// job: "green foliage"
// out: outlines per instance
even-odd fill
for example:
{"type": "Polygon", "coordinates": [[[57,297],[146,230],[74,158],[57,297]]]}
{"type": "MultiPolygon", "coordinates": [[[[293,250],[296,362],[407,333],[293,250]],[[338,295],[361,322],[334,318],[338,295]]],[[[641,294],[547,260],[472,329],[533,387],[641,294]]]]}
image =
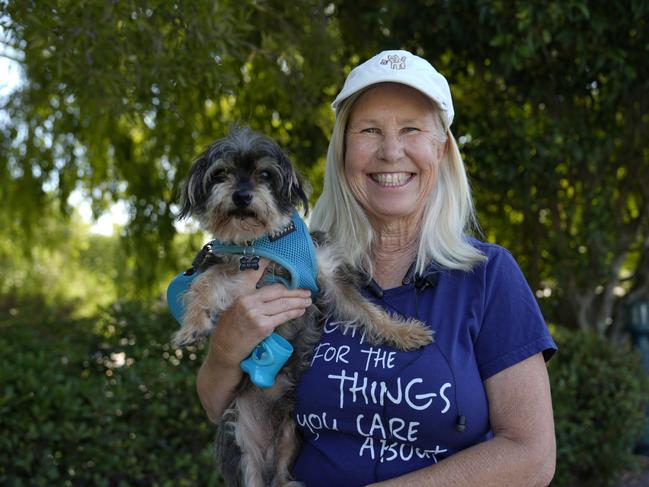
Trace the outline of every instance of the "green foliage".
{"type": "MultiPolygon", "coordinates": [[[[176,326],[165,307],[125,301],[106,308],[94,319],[72,320],[37,300],[29,303],[32,313],[12,317],[3,309],[0,313],[0,394],[0,482],[9,485],[155,485],[221,485],[212,460],[213,427],[208,423],[195,392],[195,376],[204,354],[203,345],[182,351],[169,347],[168,338],[176,326]]],[[[556,333],[561,352],[549,363],[558,447],[555,486],[610,486],[623,470],[633,465],[632,450],[646,419],[643,412],[649,392],[649,382],[635,354],[625,347],[615,347],[596,334],[563,330],[556,333]]]]}
{"type": "Polygon", "coordinates": [[[95,315],[99,307],[107,306],[119,299],[132,298],[158,298],[166,289],[166,285],[173,275],[189,266],[195,254],[208,239],[202,232],[190,234],[184,233],[175,234],[168,253],[180,263],[171,271],[157,270],[162,279],[150,287],[139,287],[137,276],[138,269],[136,257],[125,248],[123,230],[116,225],[114,236],[97,235],[90,232],[90,226],[82,221],[76,211],[64,218],[57,216],[52,204],[44,208],[39,227],[39,236],[27,242],[13,237],[12,233],[0,233],[0,306],[14,309],[14,313],[31,313],[23,302],[37,296],[48,306],[68,309],[75,317],[95,315]]]}
{"type": "Polygon", "coordinates": [[[259,1],[127,2],[47,0],[0,3],[3,44],[13,49],[25,73],[26,83],[0,107],[8,122],[0,125],[0,228],[15,241],[31,242],[42,220],[51,194],[56,194],[63,214],[69,213],[68,196],[77,187],[90,197],[97,215],[115,200],[125,201],[130,215],[122,240],[137,290],[149,289],[179,266],[179,256],[173,252],[173,218],[179,185],[196,155],[234,122],[246,123],[278,139],[311,179],[317,195],[322,179],[322,163],[332,122],[331,102],[349,67],[383,49],[405,47],[431,60],[450,79],[456,107],[455,133],[461,145],[473,184],[480,219],[488,239],[509,247],[519,260],[533,289],[546,289],[544,312],[553,321],[613,334],[621,330],[619,292],[637,291],[640,282],[649,282],[649,273],[636,265],[649,255],[649,152],[646,141],[649,125],[649,3],[633,0],[610,3],[585,0],[534,2],[414,0],[302,2],[259,1]]]}
{"type": "Polygon", "coordinates": [[[195,378],[202,354],[202,347],[181,351],[170,348],[167,339],[176,326],[165,308],[155,309],[132,302],[118,304],[106,309],[97,319],[80,321],[53,316],[42,303],[33,303],[32,313],[27,317],[8,320],[6,315],[0,318],[0,353],[3,357],[0,367],[0,484],[21,486],[82,485],[144,485],[167,486],[221,485],[212,460],[213,428],[207,420],[195,394],[195,378]]]}
{"type": "Polygon", "coordinates": [[[449,78],[457,110],[453,130],[459,140],[473,184],[480,220],[488,238],[506,246],[518,257],[533,289],[551,288],[553,295],[544,312],[552,321],[591,328],[606,334],[614,313],[615,286],[628,290],[639,278],[631,259],[649,243],[649,153],[645,139],[649,129],[649,65],[649,3],[628,0],[612,3],[583,0],[537,2],[402,0],[378,3],[369,1],[336,1],[342,37],[351,54],[365,58],[380,49],[404,47],[425,56],[449,78]],[[624,265],[631,280],[619,279],[624,265]]]}
{"type": "Polygon", "coordinates": [[[234,122],[246,123],[279,139],[303,168],[314,166],[325,151],[327,139],[323,129],[331,125],[331,110],[324,117],[321,106],[329,97],[321,90],[338,82],[336,58],[330,55],[336,41],[320,3],[314,0],[292,5],[276,1],[248,2],[202,0],[191,2],[123,2],[51,0],[1,3],[0,22],[4,30],[3,44],[15,50],[25,73],[26,83],[1,106],[10,123],[0,124],[0,199],[0,226],[13,238],[28,241],[39,226],[50,188],[54,188],[64,214],[69,211],[68,196],[77,187],[92,200],[93,210],[99,215],[112,201],[123,200],[130,211],[123,242],[136,270],[134,276],[140,288],[149,287],[178,264],[170,249],[175,232],[173,222],[179,186],[194,158],[214,139],[223,135],[234,122]]]}
{"type": "Polygon", "coordinates": [[[549,364],[557,439],[557,468],[554,483],[557,487],[598,486],[611,486],[623,471],[634,465],[633,449],[643,432],[647,419],[644,412],[649,404],[649,378],[642,367],[638,354],[629,348],[613,345],[600,336],[591,332],[571,332],[565,330],[555,334],[561,351],[549,364]]]}
{"type": "Polygon", "coordinates": [[[129,283],[129,266],[124,264],[127,260],[124,250],[119,244],[118,239],[88,234],[88,225],[81,223],[75,213],[66,222],[52,216],[42,216],[38,237],[29,243],[0,234],[0,266],[3,270],[0,280],[0,296],[4,301],[20,299],[30,296],[41,296],[47,306],[64,305],[82,315],[93,314],[99,305],[107,305],[127,290],[120,283],[129,283]]]}

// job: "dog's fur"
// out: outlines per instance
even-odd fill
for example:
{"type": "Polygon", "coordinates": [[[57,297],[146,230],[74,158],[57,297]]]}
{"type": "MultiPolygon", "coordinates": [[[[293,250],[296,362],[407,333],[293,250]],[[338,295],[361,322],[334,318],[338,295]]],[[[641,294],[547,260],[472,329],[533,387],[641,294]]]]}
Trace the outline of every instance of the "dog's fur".
{"type": "MultiPolygon", "coordinates": [[[[291,414],[294,407],[294,385],[308,365],[313,348],[319,339],[323,320],[327,315],[359,324],[370,343],[386,343],[405,350],[418,348],[432,342],[431,330],[417,320],[405,320],[386,314],[382,309],[363,298],[358,289],[362,284],[359,274],[341,263],[342,250],[321,235],[316,239],[320,294],[303,316],[279,326],[275,331],[293,343],[294,353],[269,389],[258,389],[246,376],[234,394],[231,404],[218,424],[216,451],[217,463],[227,485],[254,487],[292,485],[289,471],[300,447],[291,414]]],[[[246,128],[236,128],[228,136],[213,143],[195,162],[184,185],[180,218],[195,216],[203,228],[221,241],[242,245],[265,234],[272,234],[284,228],[289,222],[294,208],[302,206],[308,212],[308,202],[301,177],[275,142],[246,128]]],[[[172,338],[175,345],[185,345],[209,333],[213,317],[229,307],[240,292],[243,274],[239,269],[239,257],[234,255],[212,256],[210,263],[194,280],[185,297],[185,312],[183,326],[172,338]]],[[[286,272],[271,263],[269,272],[286,272]]]]}

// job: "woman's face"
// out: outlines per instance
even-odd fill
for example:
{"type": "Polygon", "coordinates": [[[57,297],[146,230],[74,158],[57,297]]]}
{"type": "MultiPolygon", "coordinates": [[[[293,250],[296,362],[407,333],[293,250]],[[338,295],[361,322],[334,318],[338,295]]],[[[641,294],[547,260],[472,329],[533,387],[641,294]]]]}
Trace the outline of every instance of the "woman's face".
{"type": "Polygon", "coordinates": [[[359,97],[352,108],[346,129],[344,169],[346,178],[355,197],[371,219],[383,224],[402,219],[419,220],[425,204],[436,182],[439,164],[444,152],[445,144],[439,141],[442,131],[431,101],[417,90],[401,84],[383,83],[369,89],[359,97]]]}

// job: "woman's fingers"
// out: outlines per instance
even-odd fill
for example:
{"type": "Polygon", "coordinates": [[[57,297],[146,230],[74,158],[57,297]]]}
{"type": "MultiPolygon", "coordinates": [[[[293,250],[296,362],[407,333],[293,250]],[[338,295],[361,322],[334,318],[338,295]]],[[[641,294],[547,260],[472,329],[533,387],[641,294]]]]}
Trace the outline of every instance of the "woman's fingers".
{"type": "Polygon", "coordinates": [[[244,299],[252,301],[267,302],[271,302],[279,299],[288,298],[311,298],[311,291],[307,289],[288,289],[282,284],[277,283],[270,285],[261,287],[256,292],[240,297],[244,299]]]}
{"type": "Polygon", "coordinates": [[[266,336],[272,332],[274,328],[289,320],[302,315],[305,309],[311,305],[310,290],[288,290],[283,285],[279,284],[268,287],[278,286],[274,289],[268,289],[264,288],[246,296],[242,296],[234,300],[232,308],[235,313],[242,317],[239,323],[255,335],[260,334],[266,336]]]}
{"type": "Polygon", "coordinates": [[[306,311],[306,307],[301,307],[286,311],[267,317],[268,320],[269,330],[268,334],[272,333],[276,327],[286,322],[299,317],[303,315],[306,311]]]}
{"type": "Polygon", "coordinates": [[[312,304],[310,297],[303,297],[303,295],[299,295],[294,297],[285,295],[272,300],[266,301],[259,309],[263,315],[268,317],[283,313],[283,312],[295,310],[303,310],[312,304]]]}
{"type": "Polygon", "coordinates": [[[304,289],[287,289],[283,284],[277,283],[258,287],[257,285],[261,280],[264,274],[266,268],[271,262],[263,257],[259,262],[259,270],[248,270],[244,271],[244,278],[242,287],[247,291],[240,296],[243,298],[250,297],[254,301],[259,299],[265,302],[273,301],[282,298],[311,298],[311,291],[304,289]]]}
{"type": "Polygon", "coordinates": [[[230,307],[221,314],[211,334],[211,348],[222,358],[233,364],[238,364],[262,340],[273,332],[277,326],[303,315],[305,311],[311,304],[311,291],[304,289],[288,289],[282,284],[278,283],[257,288],[257,284],[262,278],[269,261],[261,258],[259,270],[245,270],[239,296],[234,299],[230,307]]]}

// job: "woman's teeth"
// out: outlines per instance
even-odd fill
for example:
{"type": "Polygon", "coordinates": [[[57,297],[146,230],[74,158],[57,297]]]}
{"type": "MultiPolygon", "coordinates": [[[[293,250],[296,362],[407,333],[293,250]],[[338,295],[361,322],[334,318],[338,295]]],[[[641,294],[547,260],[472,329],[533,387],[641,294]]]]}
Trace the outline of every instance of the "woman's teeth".
{"type": "Polygon", "coordinates": [[[411,173],[405,173],[381,173],[371,174],[371,178],[376,182],[382,186],[399,186],[404,184],[408,181],[411,176],[411,173]]]}

